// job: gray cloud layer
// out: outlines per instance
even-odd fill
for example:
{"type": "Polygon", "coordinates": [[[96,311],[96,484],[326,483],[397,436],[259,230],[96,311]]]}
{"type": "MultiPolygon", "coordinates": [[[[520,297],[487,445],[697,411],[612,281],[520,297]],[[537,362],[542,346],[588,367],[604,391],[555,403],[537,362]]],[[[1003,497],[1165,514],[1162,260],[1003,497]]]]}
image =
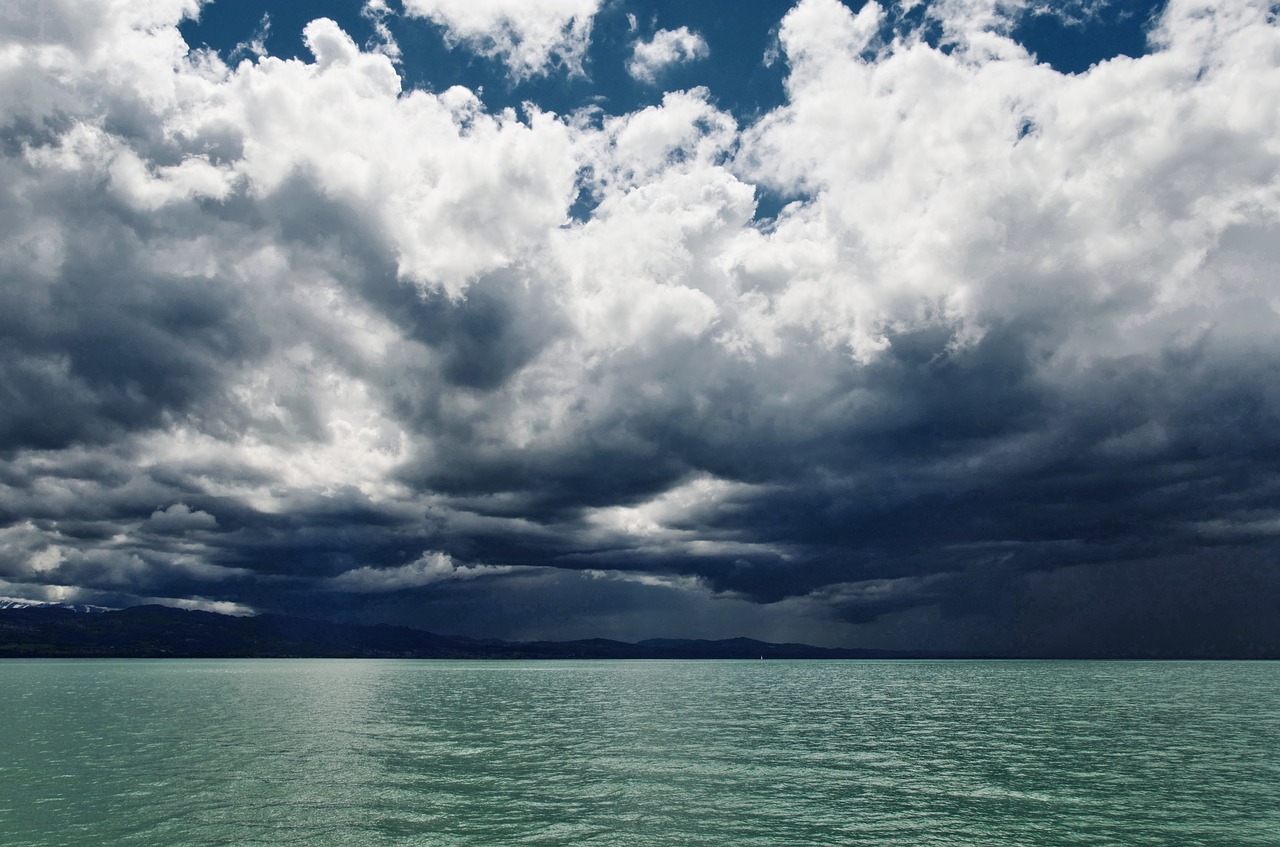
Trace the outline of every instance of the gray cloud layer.
{"type": "MultiPolygon", "coordinates": [[[[1277,578],[1280,324],[1280,31],[1265,2],[1174,0],[1153,28],[1151,55],[1107,61],[1078,76],[1055,73],[1003,34],[1017,4],[948,0],[928,7],[945,43],[892,32],[898,10],[802,0],[780,24],[788,102],[745,127],[717,108],[708,90],[668,92],[660,104],[624,115],[489,112],[470,90],[403,91],[389,52],[362,50],[331,20],[306,27],[312,63],[263,57],[234,67],[184,44],[175,27],[194,1],[46,3],[56,25],[5,22],[0,109],[0,594],[112,603],[154,600],[225,609],[285,609],[491,635],[750,635],[879,646],[1051,649],[1064,644],[1280,643],[1277,578]],[[756,217],[758,191],[794,198],[774,219],[756,217]],[[596,203],[586,221],[568,214],[581,196],[596,203]]],[[[451,3],[408,3],[528,76],[576,63],[595,3],[549,3],[463,16],[451,3]],[[569,44],[505,41],[516,26],[575,39],[569,44]]]]}

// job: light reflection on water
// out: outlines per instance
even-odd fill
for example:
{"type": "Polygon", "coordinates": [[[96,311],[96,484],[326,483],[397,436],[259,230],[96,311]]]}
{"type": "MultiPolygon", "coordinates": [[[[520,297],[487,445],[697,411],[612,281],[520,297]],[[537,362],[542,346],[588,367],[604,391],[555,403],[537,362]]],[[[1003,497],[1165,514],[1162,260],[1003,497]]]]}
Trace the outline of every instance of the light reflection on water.
{"type": "Polygon", "coordinates": [[[0,841],[7,845],[484,845],[1013,845],[1280,845],[1280,663],[990,662],[455,662],[362,660],[8,661],[0,665],[0,841]]]}

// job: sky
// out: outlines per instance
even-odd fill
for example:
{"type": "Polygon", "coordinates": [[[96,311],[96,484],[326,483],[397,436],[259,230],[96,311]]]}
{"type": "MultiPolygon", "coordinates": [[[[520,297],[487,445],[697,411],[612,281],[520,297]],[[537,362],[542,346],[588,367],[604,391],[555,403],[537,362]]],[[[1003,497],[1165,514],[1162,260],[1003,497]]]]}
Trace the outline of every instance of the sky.
{"type": "Polygon", "coordinates": [[[1273,4],[1251,0],[644,2],[640,0],[43,0],[0,0],[0,596],[120,607],[147,602],[240,614],[275,612],[499,638],[751,637],[822,645],[1029,654],[1280,650],[1280,30],[1273,4]]]}

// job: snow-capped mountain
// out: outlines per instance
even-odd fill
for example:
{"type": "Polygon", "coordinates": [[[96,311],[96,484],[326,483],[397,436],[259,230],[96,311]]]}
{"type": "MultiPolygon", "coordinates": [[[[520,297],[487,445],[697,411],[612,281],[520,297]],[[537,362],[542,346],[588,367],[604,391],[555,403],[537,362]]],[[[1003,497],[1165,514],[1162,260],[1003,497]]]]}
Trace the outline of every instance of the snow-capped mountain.
{"type": "Polygon", "coordinates": [[[114,610],[110,607],[86,604],[55,603],[8,597],[0,597],[0,609],[9,609],[39,607],[51,607],[62,608],[81,613],[98,613],[114,610]]]}

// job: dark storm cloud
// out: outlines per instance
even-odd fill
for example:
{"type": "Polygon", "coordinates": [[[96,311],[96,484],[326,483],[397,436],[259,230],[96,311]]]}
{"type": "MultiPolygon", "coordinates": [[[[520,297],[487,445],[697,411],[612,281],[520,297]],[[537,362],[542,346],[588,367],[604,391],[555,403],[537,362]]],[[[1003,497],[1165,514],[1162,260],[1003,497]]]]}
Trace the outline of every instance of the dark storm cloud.
{"type": "Polygon", "coordinates": [[[3,213],[15,222],[4,275],[0,279],[0,345],[4,349],[0,377],[5,402],[0,408],[0,444],[3,450],[64,448],[83,443],[105,443],[179,418],[194,417],[217,421],[228,404],[225,392],[228,373],[267,349],[268,340],[252,318],[253,307],[240,291],[216,278],[197,273],[169,271],[157,265],[156,254],[169,251],[204,227],[221,228],[194,206],[171,207],[164,216],[142,214],[114,197],[102,180],[81,174],[43,174],[16,154],[7,163],[11,177],[4,192],[3,213]]]}
{"type": "MultiPolygon", "coordinates": [[[[302,34],[314,62],[265,58],[230,69],[209,53],[187,53],[174,28],[182,2],[134,13],[96,5],[64,35],[69,47],[7,70],[0,200],[0,594],[121,604],[153,600],[223,610],[269,609],[509,637],[693,634],[1049,654],[1147,649],[1245,651],[1280,642],[1267,609],[1277,590],[1280,321],[1276,280],[1274,116],[1238,104],[1271,101],[1276,31],[1258,4],[1224,0],[1211,9],[1217,30],[1176,2],[1154,23],[1153,52],[1068,77],[1030,59],[991,3],[936,3],[909,15],[803,0],[777,29],[788,100],[743,127],[698,88],[626,114],[498,112],[464,89],[403,92],[386,44],[361,50],[330,20],[313,21],[302,34]],[[756,199],[799,198],[761,219],[756,199]]],[[[536,55],[508,51],[520,74],[541,74],[536,55]]],[[[22,52],[44,49],[15,31],[5,41],[22,52]]]]}

